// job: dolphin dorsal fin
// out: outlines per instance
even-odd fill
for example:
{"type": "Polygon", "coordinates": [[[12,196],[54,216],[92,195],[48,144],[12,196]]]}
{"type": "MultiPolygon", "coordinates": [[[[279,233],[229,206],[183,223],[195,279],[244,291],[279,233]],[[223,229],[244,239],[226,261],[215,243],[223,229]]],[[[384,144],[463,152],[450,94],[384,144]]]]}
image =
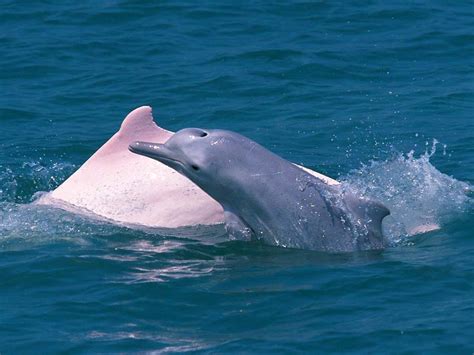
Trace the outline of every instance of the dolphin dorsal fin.
{"type": "Polygon", "coordinates": [[[143,106],[136,109],[129,113],[122,123],[120,129],[117,134],[122,138],[133,139],[142,139],[146,136],[152,135],[156,137],[156,135],[162,135],[167,138],[173,134],[173,133],[162,128],[157,125],[154,121],[152,113],[152,108],[149,106],[143,106]]]}
{"type": "Polygon", "coordinates": [[[151,107],[147,106],[141,106],[128,114],[122,123],[118,132],[111,137],[85,164],[90,164],[91,159],[93,161],[99,157],[109,156],[111,154],[116,154],[119,152],[126,155],[131,154],[128,150],[128,145],[135,140],[147,140],[159,143],[164,143],[173,133],[162,128],[157,125],[154,120],[151,107]]]}

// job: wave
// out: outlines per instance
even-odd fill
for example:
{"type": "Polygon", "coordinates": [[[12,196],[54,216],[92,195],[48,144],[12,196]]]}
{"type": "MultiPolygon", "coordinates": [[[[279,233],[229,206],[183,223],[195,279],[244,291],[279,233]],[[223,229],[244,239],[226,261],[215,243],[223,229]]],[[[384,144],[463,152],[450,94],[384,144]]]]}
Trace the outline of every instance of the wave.
{"type": "Polygon", "coordinates": [[[452,220],[472,207],[472,197],[473,187],[469,184],[458,180],[437,170],[430,162],[430,158],[435,155],[439,144],[438,140],[434,140],[431,149],[417,158],[412,150],[406,154],[399,153],[392,158],[382,161],[372,161],[351,172],[342,179],[342,183],[348,188],[365,197],[374,199],[383,202],[392,213],[384,219],[383,228],[386,236],[392,244],[405,240],[407,236],[438,229],[444,224],[452,220]]]}

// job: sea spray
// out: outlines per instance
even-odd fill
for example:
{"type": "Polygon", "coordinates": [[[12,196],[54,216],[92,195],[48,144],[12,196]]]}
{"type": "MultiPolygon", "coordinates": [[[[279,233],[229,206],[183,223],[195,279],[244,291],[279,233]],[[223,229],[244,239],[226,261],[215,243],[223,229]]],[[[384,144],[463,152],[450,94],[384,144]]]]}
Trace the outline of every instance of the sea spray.
{"type": "Polygon", "coordinates": [[[59,162],[38,160],[40,161],[31,161],[25,162],[20,165],[6,166],[0,165],[0,201],[4,201],[22,203],[30,202],[36,198],[35,194],[40,191],[49,191],[54,189],[76,170],[76,166],[67,162],[59,162]]]}
{"type": "Polygon", "coordinates": [[[399,153],[392,158],[384,161],[372,161],[368,164],[364,164],[358,169],[352,171],[342,179],[342,183],[348,188],[365,197],[374,199],[382,202],[390,209],[391,214],[383,220],[384,233],[392,244],[399,242],[408,236],[424,231],[438,229],[446,222],[467,210],[472,203],[470,193],[473,189],[469,184],[458,180],[439,171],[431,164],[430,159],[436,152],[436,148],[439,142],[434,139],[431,149],[420,156],[416,158],[413,150],[406,154],[399,153]]]}
{"type": "MultiPolygon", "coordinates": [[[[345,188],[363,196],[383,202],[391,210],[391,215],[384,219],[384,233],[391,244],[395,244],[418,232],[442,227],[443,223],[447,222],[465,212],[471,205],[473,200],[470,193],[474,190],[471,185],[457,180],[439,171],[431,164],[430,159],[436,152],[438,143],[435,139],[431,148],[417,158],[412,150],[406,154],[399,153],[389,159],[382,161],[372,161],[351,172],[340,180],[345,188]]],[[[75,170],[75,166],[66,162],[51,162],[31,161],[18,166],[0,166],[0,234],[3,244],[15,234],[25,240],[31,238],[40,239],[47,236],[55,238],[66,235],[86,236],[94,234],[107,234],[113,229],[107,222],[89,218],[85,215],[76,215],[69,212],[28,203],[44,193],[53,189],[63,181],[75,170]]],[[[198,228],[187,237],[199,234],[208,235],[202,228],[198,228]]]]}

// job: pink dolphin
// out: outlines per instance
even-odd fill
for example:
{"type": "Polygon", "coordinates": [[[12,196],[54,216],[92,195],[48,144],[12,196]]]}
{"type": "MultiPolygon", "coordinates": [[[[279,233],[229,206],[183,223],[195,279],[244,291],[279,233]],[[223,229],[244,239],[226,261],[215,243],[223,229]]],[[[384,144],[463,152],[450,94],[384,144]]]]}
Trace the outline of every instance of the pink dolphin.
{"type": "MultiPolygon", "coordinates": [[[[39,199],[36,203],[52,205],[81,212],[91,213],[95,215],[121,224],[159,228],[175,228],[196,225],[213,225],[223,223],[224,218],[222,207],[192,182],[172,169],[163,164],[148,158],[129,152],[128,147],[130,143],[137,140],[163,143],[174,133],[157,126],[153,119],[151,107],[145,106],[136,109],[127,115],[119,130],[69,178],[55,190],[39,199]]],[[[329,184],[338,184],[338,181],[308,169],[302,168],[329,184]]]]}

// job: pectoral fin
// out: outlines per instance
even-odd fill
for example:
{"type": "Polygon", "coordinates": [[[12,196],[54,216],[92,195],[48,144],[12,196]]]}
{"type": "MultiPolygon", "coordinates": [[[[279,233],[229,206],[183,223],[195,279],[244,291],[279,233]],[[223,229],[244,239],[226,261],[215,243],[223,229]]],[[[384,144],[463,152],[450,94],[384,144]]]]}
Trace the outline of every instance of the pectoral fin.
{"type": "Polygon", "coordinates": [[[254,234],[252,230],[239,216],[232,212],[224,209],[225,228],[231,239],[248,241],[251,240],[254,234]]]}
{"type": "Polygon", "coordinates": [[[382,231],[382,220],[391,213],[383,204],[377,201],[365,198],[362,198],[351,194],[346,196],[345,200],[352,212],[360,223],[365,227],[367,232],[364,238],[359,238],[359,246],[361,250],[383,248],[385,244],[382,231]]]}
{"type": "Polygon", "coordinates": [[[369,220],[379,225],[382,223],[383,218],[390,214],[390,212],[387,207],[386,207],[381,203],[377,201],[373,200],[366,200],[360,205],[363,210],[365,217],[369,220]]]}

